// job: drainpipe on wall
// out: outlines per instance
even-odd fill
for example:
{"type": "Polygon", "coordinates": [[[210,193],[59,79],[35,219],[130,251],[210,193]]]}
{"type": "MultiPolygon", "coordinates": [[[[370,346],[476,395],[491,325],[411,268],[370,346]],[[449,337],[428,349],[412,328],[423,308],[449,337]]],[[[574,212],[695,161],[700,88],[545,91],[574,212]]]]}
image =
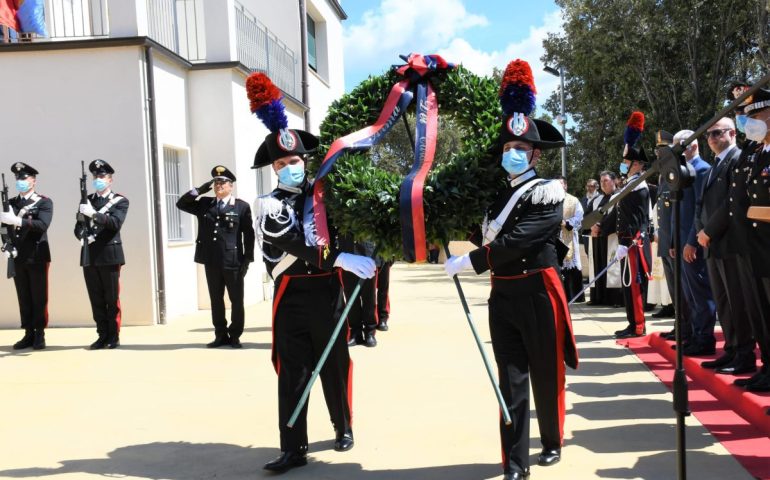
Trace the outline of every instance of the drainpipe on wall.
{"type": "Polygon", "coordinates": [[[155,251],[156,290],[158,323],[166,324],[165,274],[164,267],[164,248],[162,232],[162,200],[160,192],[158,147],[157,142],[155,98],[152,47],[148,45],[145,48],[145,54],[147,106],[149,129],[149,136],[150,158],[149,171],[151,179],[151,198],[154,227],[153,235],[155,251]]]}
{"type": "Polygon", "coordinates": [[[302,66],[301,75],[301,101],[306,107],[304,114],[304,129],[310,132],[310,112],[308,100],[309,99],[308,66],[307,24],[307,12],[305,0],[299,0],[300,20],[301,50],[301,62],[302,66]]]}

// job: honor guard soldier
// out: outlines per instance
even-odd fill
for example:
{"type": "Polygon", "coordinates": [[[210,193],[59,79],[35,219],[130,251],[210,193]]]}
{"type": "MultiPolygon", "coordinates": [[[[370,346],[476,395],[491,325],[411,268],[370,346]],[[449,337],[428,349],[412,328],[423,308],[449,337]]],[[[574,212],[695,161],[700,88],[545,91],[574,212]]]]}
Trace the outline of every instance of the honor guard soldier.
{"type": "Polygon", "coordinates": [[[176,204],[179,209],[196,216],[198,220],[198,231],[194,261],[204,265],[210,298],[212,319],[215,330],[215,339],[206,346],[212,348],[229,345],[233,348],[241,348],[240,337],[244,328],[244,279],[250,263],[254,261],[254,246],[255,240],[251,210],[248,203],[235,197],[232,192],[236,176],[224,166],[218,165],[211,170],[212,179],[183,195],[176,204]],[[224,293],[226,288],[231,304],[231,323],[229,329],[225,315],[224,293]],[[198,197],[211,190],[213,184],[215,197],[198,197]]]}
{"type": "Polygon", "coordinates": [[[31,347],[37,351],[46,347],[44,330],[48,323],[48,270],[51,260],[47,235],[47,231],[52,220],[53,206],[52,200],[35,192],[38,171],[25,163],[17,162],[10,168],[16,178],[16,188],[20,195],[9,200],[10,211],[0,212],[0,221],[7,227],[11,248],[5,250],[9,262],[13,262],[14,282],[17,294],[22,327],[25,331],[24,337],[13,345],[13,349],[23,349],[31,347]]]}
{"type": "Polygon", "coordinates": [[[578,361],[567,301],[560,276],[560,267],[568,248],[559,239],[565,191],[559,181],[541,179],[534,169],[544,149],[558,148],[564,145],[564,139],[555,127],[546,122],[528,117],[534,108],[534,82],[529,64],[521,59],[507,65],[501,88],[501,102],[505,116],[495,153],[501,155],[501,164],[507,175],[505,187],[487,213],[482,229],[470,238],[479,247],[466,255],[450,257],[445,264],[446,273],[451,277],[463,270],[473,270],[478,274],[490,271],[492,284],[489,302],[489,325],[495,359],[498,367],[500,389],[513,421],[509,426],[500,419],[504,480],[520,480],[529,475],[529,382],[531,377],[542,447],[537,465],[548,466],[560,461],[565,410],[565,364],[576,369],[578,361]]]}
{"type": "MultiPolygon", "coordinates": [[[[266,267],[275,283],[273,302],[273,337],[272,360],[278,376],[279,427],[281,456],[263,466],[267,471],[280,472],[307,464],[307,404],[302,410],[292,429],[287,425],[316,364],[330,339],[344,304],[340,272],[335,267],[354,273],[360,278],[373,278],[375,271],[375,262],[369,258],[340,251],[333,245],[308,245],[304,234],[302,213],[306,198],[312,199],[312,182],[307,179],[305,168],[306,155],[317,149],[318,139],[308,132],[288,128],[279,91],[265,75],[256,72],[247,79],[247,87],[252,111],[260,117],[271,132],[261,144],[256,154],[253,168],[271,167],[278,177],[278,186],[272,193],[258,199],[256,226],[266,267]]],[[[353,447],[354,440],[351,427],[352,369],[345,336],[338,336],[320,373],[324,395],[335,433],[335,451],[346,451],[353,447]]]]}
{"type": "Polygon", "coordinates": [[[97,159],[88,164],[93,178],[92,184],[96,192],[89,195],[79,206],[79,220],[75,227],[75,235],[81,242],[81,263],[94,319],[97,329],[98,339],[90,345],[90,349],[95,350],[106,348],[113,349],[119,346],[119,335],[121,323],[121,312],[119,296],[120,288],[120,271],[125,262],[120,232],[128,212],[129,202],[127,198],[112,191],[114,169],[105,160],[97,159]]]}
{"type": "MultiPolygon", "coordinates": [[[[621,260],[621,280],[628,323],[627,327],[615,332],[616,338],[640,337],[646,333],[645,325],[644,306],[651,265],[651,248],[648,234],[650,222],[650,195],[646,182],[642,181],[617,204],[610,215],[609,221],[615,221],[619,244],[616,250],[616,257],[621,260]]],[[[633,112],[628,121],[624,136],[623,159],[619,166],[621,175],[627,175],[627,182],[621,194],[642,174],[648,162],[644,149],[635,143],[640,139],[644,124],[644,115],[640,112],[633,112]]]]}
{"type": "MultiPolygon", "coordinates": [[[[758,294],[760,315],[756,322],[752,325],[756,340],[760,348],[762,367],[757,373],[748,379],[737,380],[733,383],[752,392],[770,392],[770,251],[767,246],[770,236],[770,223],[756,219],[748,219],[749,235],[748,240],[752,271],[755,284],[754,292],[758,294]]],[[[757,91],[748,101],[743,110],[746,117],[738,119],[748,139],[754,143],[745,149],[750,152],[748,160],[748,169],[746,183],[749,207],[770,207],[770,127],[770,89],[765,88],[757,91]]]]}

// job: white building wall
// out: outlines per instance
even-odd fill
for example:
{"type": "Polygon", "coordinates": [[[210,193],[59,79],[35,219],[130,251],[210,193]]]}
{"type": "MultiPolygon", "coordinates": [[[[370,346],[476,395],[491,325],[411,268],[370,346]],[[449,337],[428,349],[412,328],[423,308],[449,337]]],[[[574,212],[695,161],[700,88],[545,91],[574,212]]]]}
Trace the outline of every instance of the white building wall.
{"type": "MultiPolygon", "coordinates": [[[[80,160],[106,159],[115,169],[114,190],[130,199],[130,209],[121,234],[127,263],[121,271],[121,301],[123,322],[127,325],[151,324],[155,321],[153,268],[151,258],[151,221],[149,215],[149,181],[144,106],[141,50],[135,47],[57,51],[4,52],[0,58],[1,71],[15,74],[0,76],[0,90],[6,92],[0,124],[4,162],[0,166],[11,184],[10,193],[15,194],[10,167],[14,161],[25,161],[39,170],[38,191],[54,201],[54,216],[48,234],[52,258],[49,283],[49,326],[94,325],[79,261],[79,244],[73,234],[79,195],[80,160]]],[[[12,281],[0,283],[0,301],[11,307],[0,314],[0,327],[19,327],[15,290],[12,281]]]]}
{"type": "Polygon", "coordinates": [[[309,69],[309,95],[311,132],[318,133],[328,110],[329,105],[343,95],[345,90],[344,80],[343,37],[342,24],[339,18],[326,0],[312,0],[307,3],[308,14],[316,20],[318,72],[309,69]]]}

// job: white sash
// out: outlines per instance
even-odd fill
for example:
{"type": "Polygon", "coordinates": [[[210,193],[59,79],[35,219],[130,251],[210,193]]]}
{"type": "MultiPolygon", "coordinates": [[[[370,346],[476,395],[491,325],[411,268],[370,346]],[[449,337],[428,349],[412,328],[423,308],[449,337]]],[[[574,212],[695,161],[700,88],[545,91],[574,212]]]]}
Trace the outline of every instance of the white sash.
{"type": "Polygon", "coordinates": [[[483,232],[484,236],[483,245],[486,245],[495,240],[516,204],[517,204],[523,194],[536,184],[544,180],[540,178],[535,178],[525,184],[514,193],[498,216],[487,225],[483,232]]]}

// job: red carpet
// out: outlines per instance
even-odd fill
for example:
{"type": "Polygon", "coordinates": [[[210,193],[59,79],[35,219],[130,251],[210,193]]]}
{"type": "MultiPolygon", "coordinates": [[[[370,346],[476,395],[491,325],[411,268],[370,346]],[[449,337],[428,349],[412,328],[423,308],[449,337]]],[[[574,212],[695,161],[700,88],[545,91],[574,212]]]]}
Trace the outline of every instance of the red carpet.
{"type": "MultiPolygon", "coordinates": [[[[713,370],[701,368],[700,362],[714,359],[717,355],[705,357],[683,357],[684,366],[688,379],[690,409],[695,416],[755,478],[770,480],[770,415],[765,414],[770,407],[770,393],[753,394],[731,384],[735,378],[744,378],[751,375],[732,376],[715,374],[713,370]]],[[[672,388],[676,352],[669,347],[674,343],[661,338],[658,332],[645,337],[621,340],[616,342],[631,349],[670,390],[672,388]]],[[[717,332],[717,354],[721,354],[723,342],[721,332],[717,332]]]]}

